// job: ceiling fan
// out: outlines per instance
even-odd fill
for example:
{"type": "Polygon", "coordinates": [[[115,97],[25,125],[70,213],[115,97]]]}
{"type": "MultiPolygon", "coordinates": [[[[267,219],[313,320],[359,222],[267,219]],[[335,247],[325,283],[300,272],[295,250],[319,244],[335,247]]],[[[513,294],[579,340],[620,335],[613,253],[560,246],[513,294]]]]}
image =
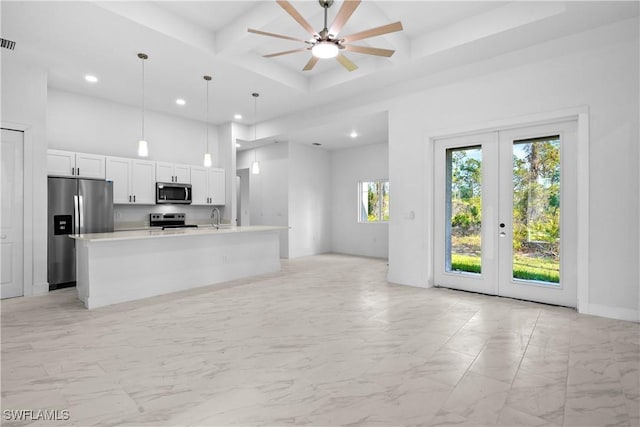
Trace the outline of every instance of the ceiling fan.
{"type": "Polygon", "coordinates": [[[320,59],[335,57],[337,61],[349,71],[353,71],[358,68],[354,63],[339,51],[343,50],[365,54],[389,57],[393,55],[394,50],[353,45],[349,44],[355,41],[403,30],[401,22],[396,22],[356,33],[342,37],[338,37],[342,28],[360,4],[360,0],[345,0],[342,5],[331,27],[327,27],[327,9],[333,5],[334,0],[318,0],[320,5],[324,10],[324,27],[320,32],[316,32],[300,13],[287,0],[277,0],[275,1],[313,37],[310,41],[284,35],[257,30],[249,28],[247,32],[273,37],[301,42],[311,46],[264,55],[268,58],[308,50],[312,51],[312,56],[303,69],[303,71],[311,71],[320,59]]]}

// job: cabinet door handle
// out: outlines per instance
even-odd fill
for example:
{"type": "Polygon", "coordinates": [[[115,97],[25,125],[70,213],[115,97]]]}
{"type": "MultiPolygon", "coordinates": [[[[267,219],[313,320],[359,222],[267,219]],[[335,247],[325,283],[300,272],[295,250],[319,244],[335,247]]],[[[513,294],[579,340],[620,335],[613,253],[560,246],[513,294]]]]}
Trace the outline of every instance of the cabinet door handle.
{"type": "Polygon", "coordinates": [[[129,202],[133,201],[132,200],[132,196],[130,194],[129,196],[129,202]]]}
{"type": "Polygon", "coordinates": [[[80,167],[76,168],[76,172],[78,173],[76,173],[78,177],[80,175],[79,168],[80,167]]]}
{"type": "Polygon", "coordinates": [[[136,197],[134,194],[133,198],[134,204],[136,201],[136,197]]]}
{"type": "Polygon", "coordinates": [[[72,176],[76,175],[75,174],[75,167],[72,167],[72,176]]]}

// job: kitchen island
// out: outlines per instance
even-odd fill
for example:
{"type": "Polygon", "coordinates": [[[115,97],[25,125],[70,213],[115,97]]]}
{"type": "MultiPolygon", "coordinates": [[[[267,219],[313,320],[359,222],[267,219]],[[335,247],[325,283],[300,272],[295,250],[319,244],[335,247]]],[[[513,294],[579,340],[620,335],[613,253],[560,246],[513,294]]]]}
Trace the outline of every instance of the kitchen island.
{"type": "Polygon", "coordinates": [[[88,309],[165,294],[251,276],[280,271],[279,248],[279,233],[287,227],[265,226],[234,227],[216,229],[212,227],[198,228],[184,228],[163,230],[155,229],[72,235],[76,242],[77,293],[79,298],[88,309]]]}

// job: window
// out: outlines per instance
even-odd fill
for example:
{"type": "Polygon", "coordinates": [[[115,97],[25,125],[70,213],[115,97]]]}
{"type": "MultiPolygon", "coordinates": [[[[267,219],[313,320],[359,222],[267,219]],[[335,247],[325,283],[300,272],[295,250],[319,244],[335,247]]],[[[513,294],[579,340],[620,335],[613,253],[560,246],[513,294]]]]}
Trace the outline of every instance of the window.
{"type": "Polygon", "coordinates": [[[385,222],[389,220],[389,184],[388,180],[379,180],[375,181],[363,181],[359,182],[358,189],[359,199],[358,206],[359,216],[358,220],[362,223],[381,222],[385,222]]]}

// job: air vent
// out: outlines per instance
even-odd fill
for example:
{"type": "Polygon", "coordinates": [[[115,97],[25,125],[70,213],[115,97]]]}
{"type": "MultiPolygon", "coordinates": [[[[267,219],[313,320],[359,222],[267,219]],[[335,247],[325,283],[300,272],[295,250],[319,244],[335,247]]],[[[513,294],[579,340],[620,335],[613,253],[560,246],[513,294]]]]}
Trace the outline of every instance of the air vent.
{"type": "Polygon", "coordinates": [[[0,46],[1,48],[5,48],[10,50],[14,50],[16,42],[2,38],[0,38],[0,46]]]}

